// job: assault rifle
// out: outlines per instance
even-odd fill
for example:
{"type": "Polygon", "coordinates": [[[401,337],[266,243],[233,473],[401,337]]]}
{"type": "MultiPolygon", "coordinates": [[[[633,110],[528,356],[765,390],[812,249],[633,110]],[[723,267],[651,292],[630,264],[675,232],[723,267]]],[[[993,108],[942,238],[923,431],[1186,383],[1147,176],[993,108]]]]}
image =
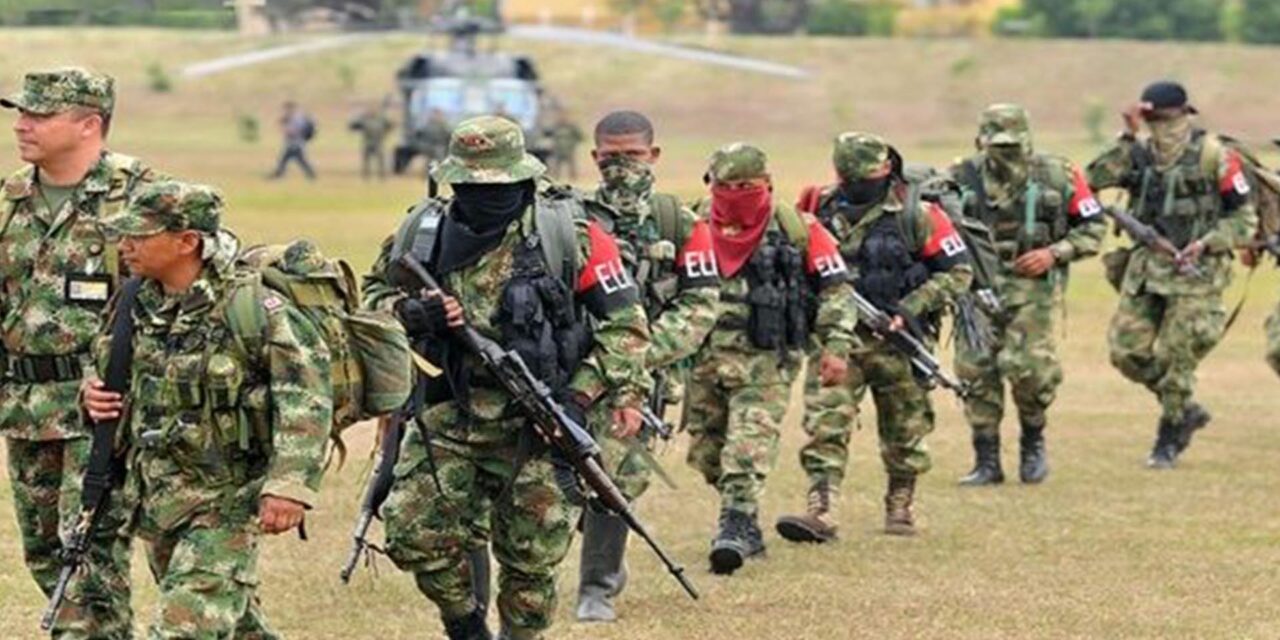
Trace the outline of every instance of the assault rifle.
{"type": "Polygon", "coordinates": [[[666,423],[664,417],[667,404],[666,391],[666,382],[665,373],[659,372],[653,372],[654,386],[649,398],[649,402],[642,408],[643,430],[666,441],[672,438],[673,430],[670,424],[666,423]]]}
{"type": "Polygon", "coordinates": [[[1104,207],[1103,211],[1109,217],[1135,241],[1153,251],[1166,255],[1174,261],[1177,271],[1180,275],[1192,277],[1199,277],[1203,275],[1202,270],[1168,239],[1153,227],[1142,222],[1130,214],[1113,207],[1104,207]]]}
{"type": "Polygon", "coordinates": [[[362,501],[360,513],[353,534],[352,549],[340,573],[341,582],[348,583],[355,569],[360,557],[370,550],[379,550],[367,541],[368,530],[390,492],[394,481],[394,467],[398,458],[402,439],[405,433],[405,426],[408,420],[413,419],[414,403],[410,403],[390,416],[382,432],[377,469],[370,480],[362,501]]]}
{"type": "Polygon", "coordinates": [[[858,311],[858,321],[909,358],[912,366],[928,381],[937,383],[950,390],[963,400],[970,393],[969,386],[945,370],[941,363],[927,346],[907,330],[891,330],[892,316],[876,306],[855,290],[853,295],[858,311]]]}
{"type": "MultiPolygon", "coordinates": [[[[123,468],[114,450],[117,432],[122,416],[94,423],[89,462],[82,483],[81,508],[74,525],[60,553],[61,565],[60,573],[40,622],[41,629],[47,632],[51,629],[64,600],[71,580],[84,564],[92,540],[109,506],[112,487],[123,468]]],[[[142,281],[135,276],[124,282],[118,298],[111,327],[111,341],[104,383],[105,389],[122,395],[128,392],[133,358],[133,309],[142,281]]]]}
{"type": "MultiPolygon", "coordinates": [[[[624,521],[626,525],[648,544],[658,558],[691,598],[698,599],[698,592],[684,574],[684,569],[674,564],[635,515],[626,499],[601,466],[599,446],[583,426],[571,418],[546,384],[533,375],[519,353],[505,349],[470,326],[464,325],[452,330],[464,346],[479,357],[484,367],[514,399],[530,422],[534,430],[564,458],[594,495],[594,500],[624,521]]],[[[406,255],[398,263],[420,281],[426,291],[442,291],[440,286],[418,261],[406,255]]]]}

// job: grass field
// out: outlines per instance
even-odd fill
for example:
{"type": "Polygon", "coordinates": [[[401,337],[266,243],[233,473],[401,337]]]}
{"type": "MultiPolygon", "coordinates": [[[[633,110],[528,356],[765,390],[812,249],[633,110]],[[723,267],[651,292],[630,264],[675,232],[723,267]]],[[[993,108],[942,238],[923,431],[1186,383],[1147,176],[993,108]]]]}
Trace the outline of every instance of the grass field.
{"type": "MultiPolygon", "coordinates": [[[[1044,486],[960,491],[953,483],[971,464],[967,428],[951,398],[936,394],[935,470],[922,479],[918,508],[924,533],[908,541],[879,535],[883,485],[870,407],[858,434],[840,513],[843,541],[825,548],[789,546],[768,531],[769,558],[726,580],[707,575],[705,558],[718,500],[683,464],[684,442],[674,443],[663,457],[682,490],[657,487],[641,503],[641,513],[704,593],[697,604],[684,597],[641,546],[632,545],[632,578],[617,626],[584,627],[570,621],[577,560],[565,563],[556,638],[1280,638],[1280,516],[1275,459],[1280,455],[1275,378],[1263,363],[1261,324],[1280,283],[1273,268],[1259,270],[1242,320],[1201,368],[1200,397],[1217,416],[1173,473],[1149,473],[1142,464],[1154,431],[1156,404],[1107,365],[1104,330],[1116,300],[1093,261],[1076,268],[1059,336],[1068,379],[1050,416],[1052,476],[1044,486]]],[[[1259,143],[1273,134],[1276,49],[1192,45],[782,39],[723,41],[722,47],[810,67],[816,75],[809,83],[770,79],[662,60],[548,45],[528,46],[542,64],[547,83],[586,122],[611,107],[634,106],[654,115],[667,154],[659,173],[666,189],[697,196],[703,160],[717,144],[739,138],[757,140],[771,152],[780,195],[790,199],[800,186],[830,176],[828,140],[841,128],[880,131],[900,143],[907,157],[940,164],[968,150],[977,109],[992,100],[1020,100],[1033,110],[1040,146],[1085,161],[1097,148],[1083,132],[1082,115],[1095,102],[1113,114],[1151,78],[1171,74],[1186,80],[1210,122],[1259,143]]],[[[8,92],[27,67],[68,62],[91,64],[118,76],[122,92],[112,145],[175,174],[216,184],[228,194],[230,224],[251,243],[307,235],[363,270],[402,212],[423,192],[421,182],[409,178],[366,184],[356,176],[356,139],[343,130],[354,100],[381,98],[399,61],[422,44],[413,37],[393,36],[339,52],[280,61],[187,83],[179,81],[171,94],[148,92],[144,68],[156,62],[174,74],[183,64],[264,46],[228,35],[147,31],[0,31],[0,91],[8,92]],[[321,131],[312,157],[322,174],[318,183],[263,181],[277,150],[270,125],[280,100],[295,97],[319,116],[321,131]],[[252,145],[235,137],[235,114],[252,113],[264,122],[264,140],[252,145]]],[[[435,637],[440,629],[433,607],[385,560],[343,588],[336,579],[364,477],[370,432],[360,427],[351,438],[356,459],[327,479],[322,505],[310,516],[308,544],[287,535],[267,542],[263,558],[263,600],[278,630],[294,639],[435,637]]],[[[37,639],[35,626],[43,601],[22,566],[7,482],[0,492],[0,639],[37,639]]],[[[803,504],[804,479],[798,468],[799,411],[792,411],[763,508],[766,522],[803,504]]],[[[140,624],[152,617],[155,591],[139,553],[134,571],[140,624]]],[[[0,157],[18,166],[11,139],[0,135],[0,157]]]]}

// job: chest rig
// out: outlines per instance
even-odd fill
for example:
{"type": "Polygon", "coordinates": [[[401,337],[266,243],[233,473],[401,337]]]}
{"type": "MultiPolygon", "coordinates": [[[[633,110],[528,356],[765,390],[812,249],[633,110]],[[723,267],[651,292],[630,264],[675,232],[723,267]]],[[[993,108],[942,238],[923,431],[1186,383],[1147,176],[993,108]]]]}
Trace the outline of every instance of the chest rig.
{"type": "Polygon", "coordinates": [[[1035,155],[1029,160],[1027,183],[1018,195],[1005,206],[997,208],[992,207],[985,185],[979,158],[964,161],[960,177],[963,184],[965,214],[981,221],[991,230],[997,254],[1003,263],[1011,263],[1020,255],[1029,251],[1046,247],[1066,237],[1069,231],[1069,194],[1066,189],[1070,179],[1063,167],[1045,156],[1035,155]]]}
{"type": "Polygon", "coordinates": [[[1123,180],[1128,189],[1134,213],[1143,221],[1154,226],[1177,247],[1182,247],[1207,232],[1222,215],[1222,201],[1216,174],[1219,143],[1201,129],[1193,133],[1192,142],[1173,166],[1164,170],[1157,168],[1155,155],[1148,142],[1133,147],[1130,170],[1123,180]]]}

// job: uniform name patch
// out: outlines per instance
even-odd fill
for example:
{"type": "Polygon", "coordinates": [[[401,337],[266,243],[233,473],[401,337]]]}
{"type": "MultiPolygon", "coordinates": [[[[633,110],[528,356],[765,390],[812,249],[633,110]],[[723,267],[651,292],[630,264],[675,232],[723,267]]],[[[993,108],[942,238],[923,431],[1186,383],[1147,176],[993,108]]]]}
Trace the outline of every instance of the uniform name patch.
{"type": "Polygon", "coordinates": [[[272,294],[265,297],[263,301],[263,307],[269,314],[273,314],[284,308],[284,300],[277,295],[272,294]]]}
{"type": "Polygon", "coordinates": [[[112,279],[107,276],[97,276],[84,274],[68,275],[65,284],[64,298],[67,302],[79,304],[104,304],[110,299],[112,287],[112,279]]]}

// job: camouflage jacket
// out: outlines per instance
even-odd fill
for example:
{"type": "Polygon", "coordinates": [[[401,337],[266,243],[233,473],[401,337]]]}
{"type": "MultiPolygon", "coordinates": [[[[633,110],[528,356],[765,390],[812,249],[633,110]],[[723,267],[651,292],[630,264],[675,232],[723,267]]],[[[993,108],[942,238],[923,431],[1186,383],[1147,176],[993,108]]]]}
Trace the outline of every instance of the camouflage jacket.
{"type": "MultiPolygon", "coordinates": [[[[28,166],[0,182],[0,330],[3,338],[0,354],[79,357],[82,369],[90,369],[89,349],[101,323],[101,314],[109,296],[108,287],[118,273],[115,247],[106,241],[98,221],[121,207],[137,184],[157,177],[149,168],[130,157],[108,152],[89,172],[76,193],[57,211],[50,211],[39,191],[36,168],[28,166]],[[94,281],[77,295],[71,284],[94,281]]],[[[85,435],[78,411],[78,380],[27,385],[7,378],[6,371],[0,371],[0,434],[13,439],[56,440],[85,435]]]]}
{"type": "Polygon", "coordinates": [[[387,137],[394,127],[393,123],[386,115],[379,113],[363,114],[352,120],[349,126],[353,130],[361,134],[363,148],[367,150],[376,150],[382,148],[387,137]]]}
{"type": "MultiPolygon", "coordinates": [[[[896,195],[890,194],[885,202],[861,214],[856,223],[840,212],[817,212],[839,243],[841,253],[847,263],[852,264],[869,232],[886,216],[898,217],[899,228],[916,258],[929,267],[930,275],[926,281],[899,301],[899,306],[909,314],[920,317],[941,311],[957,295],[967,290],[973,278],[973,268],[967,260],[958,259],[966,250],[950,219],[940,206],[932,204],[911,209],[907,208],[896,195]]],[[[853,273],[855,281],[860,275],[853,273]]]]}
{"type": "MultiPolygon", "coordinates": [[[[567,386],[593,403],[608,394],[615,406],[639,406],[648,395],[652,382],[645,365],[650,339],[648,323],[633,283],[622,264],[616,241],[597,223],[587,221],[586,212],[579,211],[575,221],[577,274],[575,297],[594,317],[594,346],[567,386]]],[[[480,333],[500,342],[502,333],[492,320],[512,271],[517,245],[536,232],[532,207],[520,220],[512,224],[499,244],[475,262],[439,278],[440,284],[459,300],[466,312],[469,323],[480,333]]],[[[455,402],[442,402],[423,408],[424,423],[449,440],[474,443],[512,441],[522,432],[525,422],[504,389],[477,383],[471,389],[469,418],[455,402]]],[[[393,239],[389,237],[364,284],[365,306],[390,311],[407,293],[392,283],[389,271],[393,239]]],[[[465,367],[476,372],[484,370],[474,354],[466,354],[465,367]]],[[[422,205],[448,207],[447,201],[434,201],[422,205]]]]}
{"type": "Polygon", "coordinates": [[[659,195],[677,205],[673,229],[664,229],[650,200],[628,208],[601,187],[593,195],[592,200],[608,204],[609,208],[591,207],[589,212],[607,226],[618,241],[624,262],[634,275],[641,289],[649,319],[652,342],[646,362],[651,369],[667,368],[695,354],[714,326],[718,316],[720,281],[711,244],[709,225],[672,196],[659,195]]]}
{"type": "MultiPolygon", "coordinates": [[[[135,306],[134,354],[125,434],[129,460],[125,492],[139,536],[152,537],[192,522],[210,525],[253,515],[262,493],[315,505],[332,418],[329,379],[329,350],[315,327],[288,301],[261,285],[256,274],[233,271],[227,255],[210,262],[187,291],[167,296],[155,281],[144,282],[135,306]],[[245,353],[226,323],[226,305],[237,287],[253,286],[267,318],[265,353],[245,353]]],[[[110,349],[109,323],[95,350],[102,371],[110,349]]]]}
{"type": "Polygon", "coordinates": [[[1066,158],[1036,153],[1031,159],[1027,187],[1004,208],[996,209],[979,201],[985,189],[979,182],[987,180],[985,155],[979,154],[954,164],[949,170],[951,177],[962,187],[964,214],[986,224],[993,232],[1001,266],[996,274],[996,285],[1004,304],[1017,306],[1035,298],[1053,297],[1056,284],[1055,271],[1039,278],[1027,278],[1014,273],[1013,264],[1022,252],[1047,247],[1053,251],[1060,269],[1072,262],[1096,255],[1101,246],[1106,226],[1101,206],[1081,170],[1066,158]]]}
{"type": "MultiPolygon", "coordinates": [[[[848,357],[858,342],[855,332],[857,321],[857,309],[852,297],[852,286],[834,239],[813,216],[803,216],[802,224],[806,225],[805,238],[789,238],[793,244],[802,239],[806,244],[803,251],[806,268],[816,292],[816,308],[812,329],[811,347],[838,357],[848,357]]],[[[741,369],[729,378],[743,378],[744,384],[764,384],[790,381],[798,364],[804,357],[802,349],[793,350],[779,368],[777,353],[758,348],[752,344],[746,328],[751,311],[747,301],[750,290],[746,267],[731,277],[722,278],[720,319],[699,355],[700,360],[715,359],[724,367],[741,369]]],[[[785,205],[775,203],[768,233],[787,233],[781,216],[797,216],[796,212],[787,209],[785,205]]],[[[704,211],[709,205],[709,201],[703,201],[698,208],[704,211]]]]}
{"type": "Polygon", "coordinates": [[[1250,240],[1257,227],[1257,212],[1251,198],[1251,190],[1239,153],[1220,143],[1214,134],[1200,132],[1171,170],[1161,172],[1152,167],[1141,169],[1139,158],[1150,156],[1149,143],[1123,136],[1086,167],[1092,189],[1122,188],[1130,193],[1130,205],[1140,208],[1135,215],[1169,235],[1140,203],[1144,200],[1143,185],[1174,185],[1171,197],[1161,199],[1154,207],[1166,209],[1170,217],[1183,220],[1183,226],[1190,230],[1188,241],[1199,239],[1207,248],[1199,262],[1200,276],[1182,275],[1170,257],[1141,245],[1133,248],[1120,290],[1127,295],[1148,292],[1161,295],[1200,295],[1221,293],[1231,281],[1232,249],[1250,240]]]}

